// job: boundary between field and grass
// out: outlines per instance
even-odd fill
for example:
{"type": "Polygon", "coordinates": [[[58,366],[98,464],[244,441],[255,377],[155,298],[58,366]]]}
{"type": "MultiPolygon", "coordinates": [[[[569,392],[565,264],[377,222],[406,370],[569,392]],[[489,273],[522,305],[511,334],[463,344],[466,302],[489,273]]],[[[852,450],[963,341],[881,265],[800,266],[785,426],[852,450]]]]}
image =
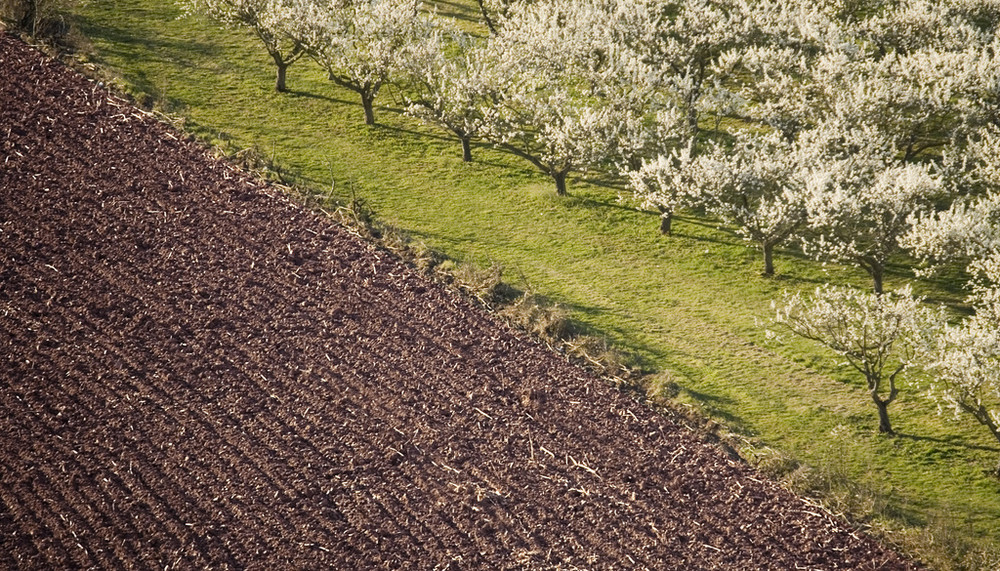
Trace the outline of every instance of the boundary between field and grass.
{"type": "MultiPolygon", "coordinates": [[[[225,133],[231,128],[185,112],[192,106],[152,74],[132,73],[132,77],[117,77],[109,62],[99,58],[100,46],[92,45],[93,54],[67,58],[75,67],[114,86],[159,118],[211,145],[234,162],[281,186],[309,207],[322,209],[361,236],[392,252],[416,268],[485,306],[639,399],[679,413],[708,440],[719,441],[725,451],[738,450],[743,458],[800,493],[819,498],[829,510],[852,519],[854,527],[871,531],[940,569],[971,569],[996,563],[996,542],[959,529],[963,526],[989,527],[989,522],[959,523],[948,510],[925,505],[926,501],[902,488],[887,473],[901,469],[890,462],[858,468],[872,458],[861,447],[919,455],[913,472],[928,471],[922,480],[910,475],[913,486],[930,486],[943,462],[973,462],[959,450],[966,433],[952,430],[905,435],[897,440],[878,439],[857,429],[867,416],[837,399],[802,403],[797,392],[779,410],[760,412],[780,430],[802,412],[831,410],[845,419],[826,434],[816,434],[818,452],[811,458],[798,457],[759,432],[758,424],[733,414],[741,389],[718,389],[736,367],[752,367],[763,352],[759,335],[746,332],[738,321],[726,330],[718,324],[729,316],[702,306],[696,313],[710,326],[690,332],[683,327],[702,327],[697,322],[680,323],[678,332],[668,331],[662,344],[692,334],[709,340],[694,339],[671,361],[645,341],[658,332],[622,333],[618,329],[647,323],[640,320],[624,325],[598,310],[590,310],[552,284],[564,274],[522,270],[521,264],[468,250],[459,239],[442,238],[404,216],[389,222],[376,212],[392,212],[392,204],[370,200],[382,179],[336,184],[316,176],[328,165],[291,164],[286,157],[302,145],[271,139],[270,146],[225,133]],[[712,356],[692,365],[682,361],[698,349],[695,343],[738,352],[731,362],[712,356]],[[714,369],[708,382],[696,386],[689,380],[714,369]],[[727,333],[726,339],[712,338],[719,331],[727,333]]],[[[722,261],[702,260],[680,270],[714,277],[741,267],[748,259],[717,230],[715,221],[682,215],[677,228],[680,238],[667,247],[689,248],[691,255],[710,251],[722,261]]],[[[825,354],[798,346],[783,353],[787,386],[825,375],[831,379],[830,386],[849,384],[825,354]]],[[[588,224],[613,226],[624,222],[604,211],[616,208],[603,198],[609,193],[597,183],[561,205],[533,195],[530,201],[574,220],[584,216],[563,214],[565,208],[591,209],[588,224]]],[[[382,139],[371,154],[394,142],[394,132],[408,127],[390,124],[363,135],[339,125],[346,138],[382,139]]],[[[831,266],[777,279],[793,287],[801,287],[821,272],[856,279],[843,269],[831,266]]],[[[338,104],[335,96],[310,94],[318,83],[312,82],[308,91],[293,96],[314,104],[338,104]]],[[[533,193],[533,176],[515,172],[506,174],[522,192],[533,193]]],[[[349,167],[330,162],[331,181],[337,181],[349,167]]],[[[209,44],[197,44],[187,49],[215,53],[209,44]]],[[[124,62],[139,55],[123,48],[119,56],[124,62]]],[[[217,66],[227,74],[232,63],[221,57],[217,66]]],[[[749,279],[738,272],[725,286],[749,279]]],[[[934,289],[933,295],[955,298],[955,293],[934,289]]],[[[510,170],[503,157],[487,156],[510,170]]],[[[751,295],[777,288],[770,285],[756,289],[751,295]]],[[[703,302],[711,302],[713,291],[706,291],[703,302]]],[[[158,43],[148,38],[146,50],[158,43]]],[[[174,41],[169,38],[157,40],[165,45],[174,41]]],[[[576,291],[596,291],[587,286],[576,291]]]]}

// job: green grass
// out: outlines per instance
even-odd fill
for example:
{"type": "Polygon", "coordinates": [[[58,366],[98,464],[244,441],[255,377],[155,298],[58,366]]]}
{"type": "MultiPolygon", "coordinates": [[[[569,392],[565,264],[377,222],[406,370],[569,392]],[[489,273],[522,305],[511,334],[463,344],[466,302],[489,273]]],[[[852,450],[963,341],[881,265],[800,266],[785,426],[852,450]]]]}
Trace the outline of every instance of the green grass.
{"type": "MultiPolygon", "coordinates": [[[[830,354],[798,339],[769,344],[763,332],[772,300],[786,290],[810,289],[825,281],[867,285],[866,275],[847,267],[819,265],[787,250],[776,259],[779,277],[762,278],[758,254],[711,220],[691,215],[677,216],[672,238],[657,234],[658,216],[617,200],[620,189],[604,181],[571,180],[570,197],[555,197],[553,183],[516,157],[482,146],[474,148],[475,163],[462,164],[459,142],[399,114],[399,102],[390,88],[379,97],[375,128],[364,127],[361,106],[352,93],[334,87],[316,66],[305,60],[289,68],[289,94],[276,94],[268,58],[247,33],[229,31],[204,21],[180,17],[180,11],[169,2],[122,0],[86,4],[76,22],[90,39],[97,62],[116,73],[123,88],[139,97],[153,96],[164,111],[183,118],[186,128],[231,152],[252,147],[303,183],[347,198],[352,192],[366,199],[383,219],[453,258],[483,265],[502,263],[507,281],[569,309],[574,319],[636,353],[661,373],[649,389],[656,394],[670,381],[682,387],[677,400],[707,413],[757,445],[771,447],[822,472],[877,491],[879,505],[862,514],[873,527],[892,529],[901,541],[929,524],[950,542],[950,562],[911,546],[911,552],[936,559],[938,567],[956,567],[967,549],[1000,549],[1000,482],[984,475],[1000,458],[1000,447],[976,426],[938,416],[923,386],[907,386],[890,411],[899,437],[876,436],[876,411],[857,376],[830,354]]],[[[963,292],[944,281],[919,285],[921,292],[948,303],[959,305],[963,292]]],[[[887,282],[890,288],[909,279],[906,266],[898,266],[887,282]]],[[[466,4],[441,3],[453,12],[475,17],[466,4]]]]}

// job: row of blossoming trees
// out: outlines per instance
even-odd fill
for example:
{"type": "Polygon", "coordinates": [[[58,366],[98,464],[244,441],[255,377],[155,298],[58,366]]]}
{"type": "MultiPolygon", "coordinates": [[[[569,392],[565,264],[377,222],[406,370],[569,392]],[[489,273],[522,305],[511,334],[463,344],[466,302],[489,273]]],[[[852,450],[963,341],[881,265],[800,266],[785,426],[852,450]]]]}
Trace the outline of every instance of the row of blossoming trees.
{"type": "Polygon", "coordinates": [[[287,66],[306,55],[321,66],[333,82],[359,95],[367,124],[375,124],[375,102],[384,86],[395,83],[407,101],[407,113],[449,131],[461,142],[464,160],[472,161],[472,141],[485,140],[523,158],[553,179],[558,194],[565,194],[571,173],[595,170],[620,174],[640,203],[661,213],[660,231],[669,235],[674,211],[701,209],[731,224],[743,238],[762,251],[765,275],[774,273],[774,248],[796,241],[814,259],[858,265],[872,277],[873,293],[825,285],[809,297],[789,296],[780,304],[775,321],[840,353],[863,375],[879,412],[881,432],[892,433],[887,408],[898,392],[897,375],[914,363],[935,376],[941,400],[982,424],[1000,441],[1000,35],[1000,0],[477,0],[482,16],[481,34],[470,34],[413,0],[183,0],[188,9],[254,31],[276,63],[278,91],[286,89],[287,66]],[[883,279],[889,258],[908,254],[929,269],[958,262],[967,267],[975,314],[956,324],[911,295],[909,287],[885,293],[883,279]]]}

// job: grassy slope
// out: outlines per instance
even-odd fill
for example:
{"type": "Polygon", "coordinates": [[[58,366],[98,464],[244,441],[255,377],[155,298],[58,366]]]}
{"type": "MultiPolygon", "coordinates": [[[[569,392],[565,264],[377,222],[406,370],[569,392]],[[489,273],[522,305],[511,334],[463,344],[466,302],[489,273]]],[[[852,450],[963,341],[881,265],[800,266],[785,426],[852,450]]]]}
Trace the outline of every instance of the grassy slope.
{"type": "MultiPolygon", "coordinates": [[[[865,284],[864,275],[843,268],[816,264],[788,254],[778,258],[778,279],[761,278],[756,253],[706,219],[682,215],[671,238],[656,234],[657,217],[618,202],[616,188],[573,180],[570,198],[556,198],[550,183],[517,158],[482,147],[474,149],[476,163],[462,164],[458,143],[399,114],[390,91],[382,94],[376,129],[366,128],[354,94],[335,88],[312,63],[303,61],[289,69],[290,94],[276,95],[267,56],[244,34],[226,31],[199,20],[183,17],[171,3],[144,0],[89,3],[82,11],[79,23],[104,64],[119,72],[126,89],[158,96],[168,112],[185,117],[189,129],[232,149],[253,147],[305,181],[327,190],[334,179],[338,195],[354,191],[372,203],[380,216],[453,257],[485,264],[495,261],[506,267],[505,278],[518,287],[526,286],[571,310],[575,318],[638,352],[683,389],[679,398],[712,414],[731,427],[822,470],[872,484],[890,498],[888,506],[873,510],[915,524],[937,521],[960,537],[973,536],[987,540],[1000,523],[1000,485],[982,474],[995,463],[1000,451],[982,430],[939,418],[919,387],[908,388],[890,410],[900,437],[889,439],[874,435],[875,410],[852,372],[814,346],[787,338],[784,344],[767,344],[758,322],[770,314],[769,302],[784,290],[810,288],[827,279],[865,284]]],[[[926,285],[929,294],[953,303],[962,293],[926,285]]],[[[449,8],[462,13],[462,4],[449,4],[449,8]]]]}

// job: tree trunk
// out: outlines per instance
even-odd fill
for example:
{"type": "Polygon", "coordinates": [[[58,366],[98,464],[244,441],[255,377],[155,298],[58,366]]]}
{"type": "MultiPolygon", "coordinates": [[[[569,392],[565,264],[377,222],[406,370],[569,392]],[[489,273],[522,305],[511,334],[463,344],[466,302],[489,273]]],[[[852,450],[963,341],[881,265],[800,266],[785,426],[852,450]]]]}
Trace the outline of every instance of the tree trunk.
{"type": "MultiPolygon", "coordinates": [[[[686,113],[690,139],[697,137],[699,133],[698,114],[697,103],[701,95],[701,87],[698,85],[690,90],[686,96],[686,113]]],[[[698,73],[701,77],[705,66],[703,62],[700,66],[698,73]]]]}
{"type": "Polygon", "coordinates": [[[888,414],[888,408],[890,401],[880,399],[873,395],[873,400],[877,406],[879,415],[879,432],[885,434],[894,434],[888,414]]]}
{"type": "Polygon", "coordinates": [[[287,70],[290,65],[280,58],[280,56],[275,55],[274,58],[276,66],[276,78],[275,87],[276,91],[282,93],[287,91],[286,80],[287,70]]]}
{"type": "Polygon", "coordinates": [[[567,180],[568,172],[564,171],[555,171],[551,173],[556,185],[556,192],[558,196],[564,196],[568,195],[567,188],[567,180]]]}
{"type": "Polygon", "coordinates": [[[660,215],[660,233],[663,235],[672,235],[672,210],[661,206],[659,207],[660,215]]]}
{"type": "Polygon", "coordinates": [[[770,242],[766,242],[763,244],[764,264],[764,275],[769,276],[773,276],[775,272],[774,271],[773,256],[774,244],[770,242]]]}
{"type": "MultiPolygon", "coordinates": [[[[973,415],[976,420],[987,427],[996,440],[1000,443],[1000,427],[994,420],[988,409],[982,403],[978,403],[978,406],[969,406],[961,405],[965,410],[973,415]]],[[[993,475],[1000,480],[1000,463],[999,461],[993,475]]]]}
{"type": "Polygon", "coordinates": [[[869,271],[873,281],[874,293],[880,296],[883,292],[883,283],[884,267],[880,264],[877,263],[872,265],[869,271]]]}
{"type": "Polygon", "coordinates": [[[467,136],[462,136],[461,139],[463,155],[463,162],[472,162],[471,141],[471,137],[467,136]]]}
{"type": "Polygon", "coordinates": [[[629,170],[636,171],[640,170],[643,165],[643,161],[642,157],[637,155],[633,153],[630,153],[631,156],[627,157],[626,162],[629,166],[629,170]]]}
{"type": "Polygon", "coordinates": [[[491,34],[495,35],[497,31],[493,22],[489,15],[487,8],[485,5],[484,0],[477,0],[478,5],[480,9],[482,16],[491,34]]]}
{"type": "Polygon", "coordinates": [[[371,126],[375,125],[374,106],[374,100],[375,96],[372,94],[361,93],[361,97],[365,115],[365,124],[371,126]]]}
{"type": "Polygon", "coordinates": [[[688,133],[690,139],[696,138],[699,132],[698,117],[698,113],[697,109],[692,103],[687,112],[688,133]]]}

